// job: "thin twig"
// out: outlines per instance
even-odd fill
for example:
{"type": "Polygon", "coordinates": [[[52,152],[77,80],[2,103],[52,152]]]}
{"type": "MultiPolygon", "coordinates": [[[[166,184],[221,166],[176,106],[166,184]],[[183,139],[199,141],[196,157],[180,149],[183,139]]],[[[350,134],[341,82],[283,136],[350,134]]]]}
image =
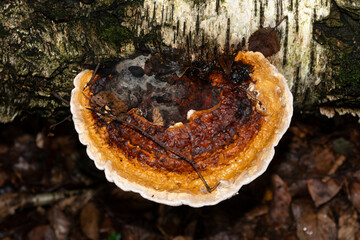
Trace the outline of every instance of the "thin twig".
{"type": "MultiPolygon", "coordinates": [[[[64,103],[68,105],[70,105],[70,102],[65,99],[57,93],[54,91],[52,91],[51,94],[55,97],[62,101],[64,103]]],[[[71,115],[69,115],[69,116],[59,122],[54,124],[49,127],[50,130],[52,130],[57,126],[61,124],[66,121],[71,119],[71,115]]]]}
{"type": "Polygon", "coordinates": [[[94,191],[87,189],[81,190],[72,190],[60,192],[48,193],[33,194],[19,193],[7,193],[0,195],[0,223],[9,215],[13,215],[16,210],[23,208],[35,207],[40,206],[48,205],[52,204],[57,201],[74,196],[80,195],[86,193],[91,193],[94,191]]]}
{"type": "Polygon", "coordinates": [[[276,29],[284,20],[288,18],[288,16],[286,15],[282,17],[282,18],[276,25],[273,29],[276,29]]]}
{"type": "Polygon", "coordinates": [[[240,87],[240,91],[241,90],[246,93],[247,93],[248,96],[254,101],[259,101],[261,103],[256,97],[255,95],[254,97],[254,94],[243,86],[238,86],[240,87]]]}
{"type": "Polygon", "coordinates": [[[57,123],[51,125],[49,128],[53,130],[55,127],[59,125],[68,120],[71,120],[71,115],[68,116],[64,119],[57,123]]]}
{"type": "Polygon", "coordinates": [[[62,101],[63,102],[68,105],[70,105],[70,102],[65,99],[57,93],[53,91],[50,93],[55,97],[62,101]]]}
{"type": "Polygon", "coordinates": [[[84,86],[83,91],[90,85],[92,84],[92,80],[93,81],[98,70],[100,65],[100,62],[99,62],[96,67],[93,73],[91,78],[88,83],[84,86]]]}
{"type": "Polygon", "coordinates": [[[204,178],[198,169],[195,165],[194,161],[186,156],[180,152],[166,145],[166,144],[159,140],[155,138],[140,128],[139,127],[127,122],[126,121],[115,116],[113,114],[107,113],[90,108],[85,108],[96,113],[112,118],[117,121],[141,133],[141,134],[157,144],[166,150],[173,153],[181,158],[189,164],[191,165],[191,166],[196,172],[204,184],[208,192],[210,193],[216,189],[219,184],[219,183],[212,187],[209,186],[204,178]]]}

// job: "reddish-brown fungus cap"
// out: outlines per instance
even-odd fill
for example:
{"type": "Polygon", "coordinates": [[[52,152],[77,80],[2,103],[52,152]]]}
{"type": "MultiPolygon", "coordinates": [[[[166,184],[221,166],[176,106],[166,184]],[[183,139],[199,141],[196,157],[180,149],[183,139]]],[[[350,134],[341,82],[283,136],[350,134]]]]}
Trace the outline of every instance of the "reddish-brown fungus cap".
{"type": "MultiPolygon", "coordinates": [[[[174,154],[163,149],[155,143],[134,130],[123,125],[110,118],[102,117],[87,109],[95,106],[91,100],[94,94],[89,87],[83,90],[94,72],[88,69],[78,74],[74,81],[75,87],[72,92],[71,109],[75,126],[82,144],[87,145],[87,152],[98,168],[104,170],[107,179],[126,191],[138,192],[144,197],[153,201],[174,206],[184,204],[196,207],[215,204],[236,194],[243,185],[249,183],[264,172],[274,155],[274,148],[289,126],[293,110],[293,99],[284,77],[265,58],[261,53],[245,52],[239,52],[234,61],[233,66],[249,66],[251,79],[244,85],[239,79],[235,80],[226,72],[219,70],[219,64],[206,76],[210,84],[221,89],[218,103],[209,108],[190,112],[187,121],[171,126],[159,126],[146,119],[134,107],[128,111],[126,121],[138,126],[169,146],[175,149],[194,161],[204,178],[210,186],[219,185],[213,192],[209,193],[198,175],[188,163],[174,154]]],[[[236,72],[236,67],[230,71],[236,72]]]]}

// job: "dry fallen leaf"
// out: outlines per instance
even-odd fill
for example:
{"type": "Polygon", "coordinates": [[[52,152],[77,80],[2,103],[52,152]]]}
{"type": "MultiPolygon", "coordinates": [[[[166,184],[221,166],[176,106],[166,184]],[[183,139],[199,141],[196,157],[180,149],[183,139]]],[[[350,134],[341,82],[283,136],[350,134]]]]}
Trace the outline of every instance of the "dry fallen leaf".
{"type": "Polygon", "coordinates": [[[354,182],[350,184],[350,200],[355,208],[359,211],[360,211],[360,183],[356,182],[354,182]]]}
{"type": "Polygon", "coordinates": [[[295,219],[296,223],[297,232],[297,236],[299,240],[332,240],[337,238],[337,229],[335,223],[328,213],[329,212],[327,206],[321,209],[317,213],[316,210],[312,203],[306,200],[299,200],[293,201],[291,206],[293,215],[295,219]]]}
{"type": "Polygon", "coordinates": [[[314,202],[317,207],[327,202],[333,198],[339,191],[342,187],[344,181],[340,179],[331,179],[324,183],[323,181],[316,179],[309,179],[307,182],[308,190],[314,202]]]}
{"type": "Polygon", "coordinates": [[[340,211],[340,216],[338,222],[339,227],[338,232],[338,240],[355,240],[355,235],[356,233],[359,229],[360,225],[358,221],[358,215],[355,209],[353,208],[348,208],[340,211]]]}
{"type": "Polygon", "coordinates": [[[68,239],[68,236],[71,229],[71,223],[69,219],[65,215],[60,208],[56,205],[50,209],[48,213],[48,218],[50,222],[50,224],[54,230],[57,240],[64,240],[68,239]]]}
{"type": "Polygon", "coordinates": [[[98,240],[99,238],[99,230],[100,212],[96,206],[92,203],[90,201],[82,210],[80,216],[80,220],[81,228],[83,232],[89,239],[94,240],[98,240]]]}
{"type": "Polygon", "coordinates": [[[87,204],[93,197],[95,193],[95,191],[91,190],[86,190],[80,193],[82,193],[83,194],[76,196],[69,196],[58,203],[59,208],[62,209],[66,209],[66,212],[70,214],[75,214],[87,204]]]}
{"type": "Polygon", "coordinates": [[[269,216],[270,222],[275,226],[273,227],[278,228],[282,226],[285,222],[289,216],[289,209],[291,201],[291,196],[289,192],[288,188],[285,182],[277,175],[273,175],[272,180],[273,193],[273,197],[270,205],[269,216]]]}
{"type": "Polygon", "coordinates": [[[0,223],[8,216],[14,214],[16,210],[23,206],[25,206],[24,205],[26,201],[24,199],[24,194],[14,193],[6,193],[1,195],[0,196],[0,223]]]}
{"type": "MultiPolygon", "coordinates": [[[[341,165],[345,162],[346,158],[346,157],[341,155],[341,156],[338,157],[335,161],[333,165],[330,170],[329,170],[327,174],[330,175],[334,174],[341,165]]],[[[328,181],[331,178],[328,176],[326,177],[325,177],[321,180],[324,182],[328,181]]]]}
{"type": "Polygon", "coordinates": [[[117,116],[120,115],[128,110],[128,106],[121,100],[118,98],[116,94],[110,91],[102,91],[92,97],[91,101],[100,107],[104,107],[106,106],[110,109],[113,114],[117,116]]]}
{"type": "Polygon", "coordinates": [[[164,126],[164,121],[162,116],[159,110],[159,108],[155,107],[153,109],[152,116],[153,120],[153,124],[159,126],[164,126]]]}
{"type": "Polygon", "coordinates": [[[43,226],[38,226],[31,230],[28,234],[28,240],[52,240],[56,239],[56,237],[52,229],[49,225],[41,225],[43,226]]]}
{"type": "Polygon", "coordinates": [[[328,174],[332,167],[334,162],[336,161],[335,155],[331,148],[332,147],[326,146],[321,145],[321,144],[313,147],[311,155],[314,158],[310,160],[315,164],[314,169],[318,174],[328,174]]]}
{"type": "Polygon", "coordinates": [[[7,193],[0,195],[0,223],[8,216],[13,214],[19,209],[52,204],[66,197],[70,197],[74,195],[77,195],[79,191],[73,190],[75,191],[60,192],[48,193],[36,194],[14,193],[7,193]]]}
{"type": "Polygon", "coordinates": [[[304,152],[299,152],[300,156],[299,164],[306,169],[307,173],[319,175],[326,175],[331,169],[333,165],[336,160],[336,155],[333,151],[331,147],[325,144],[327,140],[326,137],[317,141],[325,141],[325,143],[317,143],[315,144],[311,143],[302,150],[304,152]],[[310,148],[312,150],[309,152],[310,148]]]}

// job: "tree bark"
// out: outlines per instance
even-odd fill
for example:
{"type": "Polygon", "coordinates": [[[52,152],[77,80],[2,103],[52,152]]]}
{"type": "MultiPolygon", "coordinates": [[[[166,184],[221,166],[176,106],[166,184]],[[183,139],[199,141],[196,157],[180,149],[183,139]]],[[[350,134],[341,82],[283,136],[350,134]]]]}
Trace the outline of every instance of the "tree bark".
{"type": "Polygon", "coordinates": [[[276,28],[280,41],[280,51],[268,58],[286,78],[294,96],[295,110],[302,112],[321,113],[331,116],[337,111],[341,113],[349,112],[360,116],[360,21],[360,3],[354,3],[344,0],[280,0],[196,1],[175,0],[161,1],[69,0],[60,1],[50,0],[2,0],[0,4],[0,81],[0,122],[11,122],[17,116],[33,115],[58,119],[69,114],[69,107],[53,95],[57,94],[66,99],[70,98],[73,80],[77,73],[86,68],[94,68],[99,61],[103,65],[129,56],[137,50],[150,49],[157,51],[164,45],[182,49],[196,58],[214,59],[221,54],[230,54],[240,50],[247,50],[249,44],[248,39],[256,30],[266,27],[274,27],[285,15],[287,19],[276,28]]]}

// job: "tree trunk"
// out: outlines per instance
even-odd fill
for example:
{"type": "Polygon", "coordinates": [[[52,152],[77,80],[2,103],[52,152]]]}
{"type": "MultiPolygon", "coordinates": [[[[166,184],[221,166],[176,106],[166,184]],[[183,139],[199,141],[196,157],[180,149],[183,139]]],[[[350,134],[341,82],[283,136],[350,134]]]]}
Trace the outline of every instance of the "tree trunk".
{"type": "Polygon", "coordinates": [[[304,112],[319,112],[331,116],[337,111],[341,113],[349,112],[360,116],[360,21],[360,4],[345,0],[268,0],[202,1],[173,0],[161,1],[69,0],[60,1],[50,0],[2,0],[0,4],[0,87],[0,122],[10,122],[17,116],[32,114],[43,117],[59,118],[70,113],[67,105],[54,97],[54,92],[69,100],[73,79],[77,73],[86,68],[93,67],[99,62],[104,64],[129,56],[137,50],[147,48],[155,50],[164,45],[182,49],[196,57],[215,58],[221,54],[229,54],[248,49],[250,36],[259,28],[274,27],[284,16],[288,16],[276,29],[280,42],[280,51],[268,58],[286,78],[294,96],[295,111],[304,112]]]}

